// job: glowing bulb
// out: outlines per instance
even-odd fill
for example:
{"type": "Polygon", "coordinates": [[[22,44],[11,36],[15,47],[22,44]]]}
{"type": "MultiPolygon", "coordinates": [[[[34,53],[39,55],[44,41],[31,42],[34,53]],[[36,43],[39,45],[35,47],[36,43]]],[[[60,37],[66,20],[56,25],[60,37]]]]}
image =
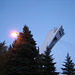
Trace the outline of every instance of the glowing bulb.
{"type": "Polygon", "coordinates": [[[18,35],[18,33],[16,32],[12,32],[11,35],[13,37],[17,37],[18,35]]]}

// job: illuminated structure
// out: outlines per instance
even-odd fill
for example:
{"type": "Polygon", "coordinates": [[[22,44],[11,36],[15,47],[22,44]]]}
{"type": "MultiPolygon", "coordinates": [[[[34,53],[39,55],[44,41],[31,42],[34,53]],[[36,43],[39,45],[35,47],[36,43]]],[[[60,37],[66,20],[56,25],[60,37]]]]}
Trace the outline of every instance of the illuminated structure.
{"type": "Polygon", "coordinates": [[[42,52],[43,54],[47,47],[50,49],[52,49],[52,48],[60,39],[64,34],[64,28],[63,30],[62,26],[57,27],[59,28],[55,28],[53,29],[48,32],[46,37],[42,45],[39,50],[40,55],[42,52]]]}

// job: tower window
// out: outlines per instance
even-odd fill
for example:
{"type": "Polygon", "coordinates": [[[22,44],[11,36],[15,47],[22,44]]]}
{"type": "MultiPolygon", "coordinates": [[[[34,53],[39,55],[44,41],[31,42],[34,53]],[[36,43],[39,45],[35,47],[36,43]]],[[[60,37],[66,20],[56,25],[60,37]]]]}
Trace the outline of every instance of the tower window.
{"type": "Polygon", "coordinates": [[[54,41],[57,41],[57,38],[55,36],[54,41]]]}
{"type": "Polygon", "coordinates": [[[62,36],[61,32],[59,30],[59,35],[62,36]]]}

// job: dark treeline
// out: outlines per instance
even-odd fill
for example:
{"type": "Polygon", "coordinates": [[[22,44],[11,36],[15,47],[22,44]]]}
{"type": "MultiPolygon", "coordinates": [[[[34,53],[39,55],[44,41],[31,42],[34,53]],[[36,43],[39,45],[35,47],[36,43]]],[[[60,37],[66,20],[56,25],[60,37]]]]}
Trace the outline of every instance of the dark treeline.
{"type": "MultiPolygon", "coordinates": [[[[25,25],[22,32],[20,32],[17,38],[9,48],[8,49],[6,45],[5,47],[5,42],[0,43],[0,75],[59,75],[60,72],[56,72],[56,69],[55,64],[57,64],[53,62],[54,58],[52,57],[53,55],[51,53],[51,49],[50,51],[48,47],[47,47],[45,52],[43,53],[45,54],[39,54],[39,47],[37,50],[36,46],[36,42],[33,38],[33,34],[32,36],[31,32],[27,26],[25,25]]],[[[63,68],[61,68],[63,72],[61,73],[64,75],[64,74],[69,75],[75,75],[75,70],[74,65],[75,65],[72,61],[70,55],[69,57],[69,53],[68,53],[63,66],[65,67],[63,68]]]]}

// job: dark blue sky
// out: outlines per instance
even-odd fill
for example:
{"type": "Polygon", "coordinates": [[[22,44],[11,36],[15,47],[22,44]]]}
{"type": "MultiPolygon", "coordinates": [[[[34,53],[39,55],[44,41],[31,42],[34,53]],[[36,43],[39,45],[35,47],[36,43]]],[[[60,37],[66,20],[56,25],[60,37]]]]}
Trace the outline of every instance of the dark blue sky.
{"type": "Polygon", "coordinates": [[[56,63],[57,61],[56,67],[57,65],[57,71],[61,71],[62,63],[63,63],[67,52],[69,52],[72,57],[72,58],[75,63],[75,46],[74,48],[75,44],[75,34],[74,36],[75,32],[75,0],[0,0],[0,34],[1,34],[0,38],[0,42],[4,41],[4,40],[6,41],[6,45],[10,46],[9,45],[14,41],[14,39],[10,37],[10,32],[13,30],[17,30],[15,31],[21,32],[24,25],[27,24],[25,25],[29,26],[30,30],[31,30],[35,40],[36,40],[38,46],[42,46],[41,45],[43,42],[47,33],[49,30],[54,28],[55,27],[59,27],[57,26],[63,25],[63,26],[65,33],[65,34],[60,41],[56,44],[52,50],[53,55],[54,54],[53,58],[54,56],[56,63]]]}

